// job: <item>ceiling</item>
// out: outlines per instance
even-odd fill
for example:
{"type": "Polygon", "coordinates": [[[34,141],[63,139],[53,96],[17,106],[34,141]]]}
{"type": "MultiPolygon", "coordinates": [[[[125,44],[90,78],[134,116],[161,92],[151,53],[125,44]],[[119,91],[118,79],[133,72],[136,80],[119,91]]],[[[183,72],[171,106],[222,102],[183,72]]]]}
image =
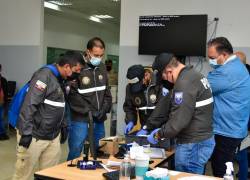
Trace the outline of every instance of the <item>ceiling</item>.
{"type": "MultiPolygon", "coordinates": [[[[70,18],[75,17],[77,13],[79,17],[81,14],[83,17],[88,18],[89,16],[96,15],[108,15],[113,17],[115,18],[105,19],[101,21],[105,22],[119,26],[120,22],[120,1],[114,2],[116,1],[110,0],[57,0],[60,1],[69,2],[73,4],[69,6],[58,6],[63,10],[60,12],[52,12],[55,10],[47,10],[47,8],[46,7],[45,13],[50,13],[64,16],[65,18],[65,15],[70,18]]],[[[48,2],[52,0],[44,0],[48,2]]]]}

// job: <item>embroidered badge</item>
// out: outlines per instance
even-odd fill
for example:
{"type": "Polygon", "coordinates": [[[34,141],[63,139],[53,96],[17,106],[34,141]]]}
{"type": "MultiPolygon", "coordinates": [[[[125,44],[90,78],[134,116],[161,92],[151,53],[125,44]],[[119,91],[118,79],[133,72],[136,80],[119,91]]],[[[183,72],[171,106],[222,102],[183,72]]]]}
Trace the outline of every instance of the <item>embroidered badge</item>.
{"type": "Polygon", "coordinates": [[[174,99],[176,104],[179,105],[183,102],[183,92],[175,92],[175,94],[174,99]]]}
{"type": "Polygon", "coordinates": [[[88,77],[84,77],[82,78],[82,82],[84,85],[88,85],[90,82],[90,78],[88,77]]]}
{"type": "Polygon", "coordinates": [[[98,76],[99,80],[103,80],[103,76],[101,75],[98,76]]]}
{"type": "Polygon", "coordinates": [[[141,104],[141,101],[140,97],[135,97],[135,102],[138,106],[139,105],[141,104]]]}
{"type": "Polygon", "coordinates": [[[150,95],[150,99],[151,103],[155,103],[156,102],[156,98],[157,99],[155,94],[151,94],[153,95],[150,95]]]}
{"type": "Polygon", "coordinates": [[[47,86],[46,84],[39,80],[38,80],[35,85],[35,88],[41,91],[44,91],[47,86]]]}
{"type": "Polygon", "coordinates": [[[163,87],[162,90],[162,96],[167,96],[169,92],[169,90],[167,88],[163,87]]]}

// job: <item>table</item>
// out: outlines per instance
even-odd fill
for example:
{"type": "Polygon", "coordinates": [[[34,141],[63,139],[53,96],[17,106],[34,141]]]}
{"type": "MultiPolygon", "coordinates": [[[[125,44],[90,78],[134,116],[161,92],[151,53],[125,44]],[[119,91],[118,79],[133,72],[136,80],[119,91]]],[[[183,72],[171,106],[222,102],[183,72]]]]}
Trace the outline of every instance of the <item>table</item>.
{"type": "MultiPolygon", "coordinates": [[[[56,180],[60,179],[73,180],[104,180],[104,177],[101,175],[107,171],[105,169],[87,170],[82,170],[78,169],[75,167],[70,167],[66,166],[71,163],[68,161],[52,167],[36,172],[34,176],[36,180],[56,180]]],[[[153,159],[154,162],[149,166],[153,168],[160,164],[164,159],[153,159]]],[[[191,174],[185,173],[181,173],[181,174],[174,176],[169,179],[174,180],[177,178],[188,176],[194,176],[191,174]]],[[[105,164],[106,164],[108,160],[118,161],[122,161],[111,156],[109,159],[97,159],[100,160],[105,164]]],[[[166,151],[167,159],[165,159],[166,160],[174,155],[174,151],[166,151]]],[[[76,159],[74,163],[76,163],[76,159]]],[[[83,158],[78,158],[81,159],[83,158]]],[[[215,179],[217,178],[212,178],[215,179]]]]}

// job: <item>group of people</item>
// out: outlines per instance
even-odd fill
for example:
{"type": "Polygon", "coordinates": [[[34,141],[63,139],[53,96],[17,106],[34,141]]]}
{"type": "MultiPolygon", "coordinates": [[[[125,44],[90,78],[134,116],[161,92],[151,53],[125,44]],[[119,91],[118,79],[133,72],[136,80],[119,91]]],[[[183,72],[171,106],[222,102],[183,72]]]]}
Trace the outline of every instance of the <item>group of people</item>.
{"type": "MultiPolygon", "coordinates": [[[[153,72],[153,79],[150,83],[146,83],[144,75],[143,66],[139,65],[135,65],[130,67],[127,72],[128,85],[127,86],[125,102],[123,107],[126,114],[124,134],[129,134],[137,122],[137,113],[139,116],[141,128],[135,135],[148,135],[148,141],[153,144],[157,144],[162,138],[176,138],[175,161],[175,170],[180,171],[201,174],[205,172],[205,166],[210,158],[214,176],[221,177],[226,173],[226,162],[233,162],[242,141],[248,134],[248,126],[250,110],[250,99],[248,93],[250,90],[249,66],[245,65],[246,61],[244,54],[240,52],[234,53],[231,43],[224,37],[219,37],[209,41],[207,50],[209,61],[212,70],[206,78],[200,73],[194,70],[192,66],[187,66],[181,63],[176,55],[169,53],[163,53],[157,56],[152,66],[153,72]]],[[[239,179],[247,179],[247,162],[245,168],[240,168],[239,179]]],[[[246,151],[240,159],[247,159],[246,151]]]]}
{"type": "Polygon", "coordinates": [[[104,123],[106,119],[106,113],[110,112],[112,102],[112,98],[109,87],[106,67],[101,61],[104,55],[105,49],[105,45],[102,39],[96,37],[89,40],[84,54],[74,51],[67,51],[64,55],[60,56],[56,63],[48,66],[44,66],[34,73],[30,81],[28,90],[21,107],[19,117],[17,124],[17,156],[16,169],[13,178],[19,180],[32,179],[35,167],[38,165],[38,169],[42,169],[56,165],[59,161],[61,152],[60,143],[64,143],[68,139],[69,152],[67,160],[72,160],[80,156],[83,149],[83,145],[88,135],[89,112],[91,112],[94,123],[94,137],[89,137],[90,140],[95,142],[97,149],[99,140],[105,136],[104,123]],[[64,116],[70,111],[69,118],[64,116]]]}
{"type": "MultiPolygon", "coordinates": [[[[250,80],[249,73],[245,66],[233,52],[232,46],[226,38],[221,37],[211,40],[208,44],[208,52],[209,62],[213,69],[206,78],[191,66],[184,65],[175,54],[163,53],[157,56],[152,66],[153,72],[144,69],[143,65],[134,65],[129,68],[126,76],[128,80],[124,105],[125,119],[126,124],[124,134],[129,134],[139,121],[142,128],[135,135],[148,135],[148,141],[153,144],[157,144],[163,138],[176,138],[175,163],[175,169],[179,171],[203,174],[207,162],[211,158],[214,176],[221,177],[225,174],[225,163],[234,160],[236,149],[247,135],[247,124],[249,119],[250,99],[247,94],[250,90],[250,80]]],[[[102,39],[96,37],[89,40],[84,54],[73,51],[69,51],[59,58],[56,64],[42,67],[34,73],[29,82],[29,88],[22,104],[17,125],[17,156],[16,169],[13,179],[28,179],[32,178],[35,167],[42,169],[55,165],[59,162],[61,153],[60,144],[68,140],[69,153],[66,160],[72,160],[80,156],[86,138],[94,142],[97,151],[99,140],[105,136],[104,122],[107,118],[106,114],[110,112],[112,104],[112,100],[106,67],[102,62],[105,50],[105,45],[102,39]],[[94,123],[94,137],[88,137],[89,118],[92,118],[94,123]],[[69,118],[64,117],[68,112],[69,118]]]]}

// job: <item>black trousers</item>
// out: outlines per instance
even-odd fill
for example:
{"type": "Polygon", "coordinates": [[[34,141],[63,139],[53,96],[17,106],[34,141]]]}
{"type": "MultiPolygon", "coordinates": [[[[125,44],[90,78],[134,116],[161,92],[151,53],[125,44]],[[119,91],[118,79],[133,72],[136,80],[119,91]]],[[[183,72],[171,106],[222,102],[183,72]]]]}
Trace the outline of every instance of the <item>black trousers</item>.
{"type": "Polygon", "coordinates": [[[222,178],[226,172],[226,167],[225,163],[228,162],[233,162],[234,159],[236,154],[236,150],[237,148],[240,144],[242,140],[242,137],[241,139],[235,138],[231,138],[218,135],[215,135],[215,142],[216,144],[211,158],[211,162],[213,173],[214,176],[222,178]]]}

